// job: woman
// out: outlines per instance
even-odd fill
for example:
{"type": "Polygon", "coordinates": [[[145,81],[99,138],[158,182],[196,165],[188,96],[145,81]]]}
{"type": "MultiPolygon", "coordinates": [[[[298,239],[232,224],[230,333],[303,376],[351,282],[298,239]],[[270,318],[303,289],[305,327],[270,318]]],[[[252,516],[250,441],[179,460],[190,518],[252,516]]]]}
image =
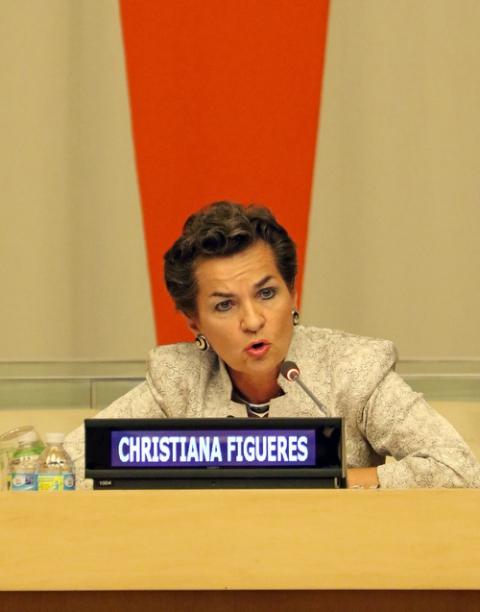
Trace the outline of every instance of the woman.
{"type": "MultiPolygon", "coordinates": [[[[165,280],[169,292],[195,337],[195,342],[156,347],[151,353],[146,381],[102,411],[98,417],[253,417],[276,416],[319,417],[319,409],[301,389],[279,376],[281,364],[287,359],[296,362],[302,371],[302,377],[328,410],[329,416],[342,416],[345,420],[348,485],[352,487],[445,487],[477,486],[480,481],[478,464],[459,434],[393,371],[396,355],[392,342],[360,337],[341,332],[298,325],[295,283],[297,264],[295,246],[286,231],[266,208],[217,202],[191,216],[185,224],[182,235],[165,255],[165,280]],[[384,464],[387,455],[398,460],[384,464]]],[[[83,430],[83,426],[68,436],[67,448],[76,462],[78,477],[83,478],[83,430]]]]}

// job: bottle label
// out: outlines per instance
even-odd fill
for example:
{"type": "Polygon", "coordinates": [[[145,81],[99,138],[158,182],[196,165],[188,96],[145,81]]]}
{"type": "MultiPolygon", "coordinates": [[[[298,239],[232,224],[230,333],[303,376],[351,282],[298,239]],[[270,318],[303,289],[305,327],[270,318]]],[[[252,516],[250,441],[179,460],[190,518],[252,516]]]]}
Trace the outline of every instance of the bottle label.
{"type": "Polygon", "coordinates": [[[33,491],[37,490],[37,475],[34,473],[21,473],[15,472],[10,475],[10,491],[33,491]]]}
{"type": "Polygon", "coordinates": [[[54,474],[42,473],[38,475],[38,491],[71,491],[75,489],[75,481],[74,474],[72,473],[54,474]]]}

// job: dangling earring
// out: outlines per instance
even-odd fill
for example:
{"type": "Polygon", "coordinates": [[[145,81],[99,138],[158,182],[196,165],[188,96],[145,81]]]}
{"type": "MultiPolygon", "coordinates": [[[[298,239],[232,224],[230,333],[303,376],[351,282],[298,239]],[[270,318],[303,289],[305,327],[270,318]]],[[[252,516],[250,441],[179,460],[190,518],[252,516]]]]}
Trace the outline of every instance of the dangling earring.
{"type": "Polygon", "coordinates": [[[195,343],[197,347],[200,351],[205,351],[209,349],[210,347],[209,343],[206,337],[202,334],[198,334],[195,339],[195,343]]]}
{"type": "Polygon", "coordinates": [[[292,317],[293,325],[296,326],[299,324],[300,318],[299,312],[295,309],[293,309],[292,312],[292,317]]]}

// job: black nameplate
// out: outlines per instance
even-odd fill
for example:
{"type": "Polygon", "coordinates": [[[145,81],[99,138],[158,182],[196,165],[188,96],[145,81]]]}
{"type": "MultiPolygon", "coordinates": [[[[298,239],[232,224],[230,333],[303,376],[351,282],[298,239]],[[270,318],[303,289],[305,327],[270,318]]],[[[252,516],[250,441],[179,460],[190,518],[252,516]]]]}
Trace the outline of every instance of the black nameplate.
{"type": "Polygon", "coordinates": [[[86,419],[85,424],[85,436],[86,478],[94,478],[94,486],[99,489],[116,488],[247,488],[276,487],[280,488],[343,487],[345,482],[343,420],[339,418],[272,418],[260,419],[244,418],[206,419],[86,419]]]}

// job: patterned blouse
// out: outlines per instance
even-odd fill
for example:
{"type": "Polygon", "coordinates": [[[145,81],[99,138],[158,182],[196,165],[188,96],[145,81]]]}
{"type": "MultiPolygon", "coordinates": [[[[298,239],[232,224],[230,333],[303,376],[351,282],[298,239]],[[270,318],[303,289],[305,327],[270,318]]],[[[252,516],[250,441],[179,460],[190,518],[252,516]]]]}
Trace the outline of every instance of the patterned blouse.
{"type": "MultiPolygon", "coordinates": [[[[394,370],[396,350],[390,341],[357,336],[334,330],[296,326],[287,359],[297,363],[303,381],[326,407],[330,416],[339,416],[345,419],[347,467],[376,467],[381,488],[440,487],[480,487],[480,466],[461,436],[447,421],[427,404],[422,395],[413,391],[394,370]],[[396,460],[384,463],[387,456],[396,460]]],[[[98,414],[98,418],[216,417],[244,417],[253,412],[235,394],[225,365],[213,351],[200,352],[191,342],[156,347],[150,352],[145,381],[98,414]]],[[[319,417],[319,409],[299,386],[280,377],[278,382],[284,394],[269,401],[268,412],[269,417],[319,417]]],[[[91,481],[84,479],[84,427],[80,426],[67,436],[65,445],[76,464],[78,488],[91,488],[91,481]]]]}

